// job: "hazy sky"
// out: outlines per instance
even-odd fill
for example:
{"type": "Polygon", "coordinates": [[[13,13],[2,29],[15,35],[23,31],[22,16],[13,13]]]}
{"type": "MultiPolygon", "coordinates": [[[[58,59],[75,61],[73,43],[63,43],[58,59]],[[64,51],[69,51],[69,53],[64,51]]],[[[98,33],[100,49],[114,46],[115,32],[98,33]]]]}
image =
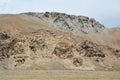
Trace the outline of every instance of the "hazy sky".
{"type": "Polygon", "coordinates": [[[70,14],[82,15],[94,18],[98,21],[105,25],[105,26],[110,27],[120,27],[120,0],[0,0],[0,14],[7,13],[14,13],[31,12],[47,12],[45,11],[53,12],[51,11],[58,12],[62,12],[70,14]]]}

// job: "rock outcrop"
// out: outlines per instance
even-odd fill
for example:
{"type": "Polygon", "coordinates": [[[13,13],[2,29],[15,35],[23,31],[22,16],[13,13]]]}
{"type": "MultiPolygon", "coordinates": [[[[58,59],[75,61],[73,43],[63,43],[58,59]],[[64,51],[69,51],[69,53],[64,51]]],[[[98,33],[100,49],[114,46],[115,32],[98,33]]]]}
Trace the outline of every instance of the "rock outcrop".
{"type": "MultiPolygon", "coordinates": [[[[63,69],[71,69],[90,70],[96,70],[97,66],[101,66],[105,68],[107,68],[107,65],[109,65],[108,61],[107,61],[109,57],[106,55],[113,56],[117,61],[117,58],[119,62],[119,50],[115,50],[112,48],[105,46],[106,45],[101,46],[97,44],[92,42],[93,41],[86,40],[79,42],[75,43],[74,40],[72,43],[72,40],[68,39],[63,35],[61,35],[61,36],[51,31],[41,29],[28,35],[14,36],[14,37],[9,34],[5,33],[1,33],[1,36],[0,41],[1,39],[2,43],[0,43],[0,62],[3,67],[0,68],[3,69],[28,69],[31,67],[35,67],[34,64],[38,66],[41,66],[39,62],[40,61],[46,59],[56,61],[57,59],[57,63],[65,67],[63,69]],[[108,55],[107,51],[111,51],[108,55]],[[88,61],[93,61],[94,63],[94,64],[90,62],[88,61]],[[91,68],[91,66],[94,66],[94,68],[91,68]],[[7,63],[3,63],[6,61],[7,61],[7,63]],[[65,62],[68,61],[68,63],[65,62]],[[5,37],[8,36],[10,37],[5,37]],[[4,40],[3,38],[4,36],[4,40]]],[[[115,61],[112,61],[111,66],[114,66],[115,61]]],[[[46,63],[46,64],[50,64],[48,63],[50,62],[46,63]]],[[[114,67],[111,68],[115,69],[114,67]]],[[[44,62],[45,61],[41,62],[44,63],[44,62]]],[[[46,65],[48,66],[50,65],[46,65]]],[[[59,70],[59,67],[58,68],[59,70]]]]}
{"type": "Polygon", "coordinates": [[[5,69],[14,70],[18,69],[19,70],[25,69],[24,70],[62,70],[60,69],[69,70],[71,69],[76,70],[120,70],[120,40],[119,36],[120,34],[120,30],[118,29],[113,29],[115,30],[110,29],[106,31],[103,31],[107,29],[101,24],[95,20],[87,17],[81,16],[68,15],[63,13],[47,12],[45,13],[27,13],[12,15],[4,15],[0,16],[0,69],[5,69]]]}
{"type": "Polygon", "coordinates": [[[54,50],[53,54],[54,54],[59,57],[64,59],[73,57],[72,47],[74,46],[71,46],[65,43],[61,42],[62,43],[58,43],[54,50]]]}
{"type": "Polygon", "coordinates": [[[100,47],[95,44],[94,43],[87,40],[83,42],[78,45],[77,50],[79,53],[85,56],[90,57],[99,57],[104,58],[105,56],[106,55],[102,52],[102,48],[101,50],[100,47]]]}
{"type": "Polygon", "coordinates": [[[67,15],[69,14],[61,13],[53,12],[49,13],[51,12],[39,13],[33,13],[29,12],[31,13],[25,13],[25,14],[36,17],[46,22],[54,27],[63,31],[70,32],[78,35],[82,33],[88,34],[89,33],[98,33],[102,32],[105,28],[104,25],[101,24],[95,20],[95,19],[83,16],[67,15]]]}

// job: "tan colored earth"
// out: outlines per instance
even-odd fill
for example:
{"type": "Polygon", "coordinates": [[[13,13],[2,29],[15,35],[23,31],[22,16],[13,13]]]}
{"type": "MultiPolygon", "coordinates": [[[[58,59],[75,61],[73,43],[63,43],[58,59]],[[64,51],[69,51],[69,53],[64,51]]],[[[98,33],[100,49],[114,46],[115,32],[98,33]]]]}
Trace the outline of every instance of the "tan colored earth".
{"type": "MultiPolygon", "coordinates": [[[[52,77],[48,79],[55,80],[63,80],[63,77],[65,77],[64,80],[68,80],[68,79],[73,80],[72,77],[75,80],[79,80],[80,78],[83,80],[88,80],[88,78],[83,76],[88,75],[89,79],[92,80],[99,80],[99,77],[102,77],[101,74],[106,75],[101,79],[106,80],[113,80],[108,77],[112,77],[113,79],[119,80],[120,78],[120,73],[119,75],[120,67],[120,29],[118,28],[107,28],[105,27],[101,24],[93,19],[90,19],[86,17],[82,16],[81,17],[77,16],[69,15],[61,13],[50,13],[46,12],[48,13],[33,13],[11,14],[0,14],[0,71],[0,79],[4,79],[6,80],[6,75],[12,79],[18,80],[20,80],[19,76],[22,76],[22,79],[28,79],[27,76],[31,77],[31,75],[39,77],[38,75],[41,75],[41,79],[45,80],[49,78],[47,78],[42,77],[42,73],[44,73],[43,76],[47,75],[49,77],[50,73],[55,74],[56,77],[52,77]],[[11,77],[13,76],[14,77],[14,75],[18,77],[13,78],[11,77]],[[24,73],[26,77],[24,77],[22,73],[24,73]],[[82,21],[82,23],[77,21],[78,20],[82,21]],[[83,78],[80,76],[78,76],[82,74],[83,78]],[[37,70],[39,72],[37,72],[33,70],[37,70]],[[66,78],[64,74],[68,76],[66,78]],[[27,72],[27,70],[32,72],[27,72]],[[117,75],[113,76],[111,76],[115,74],[117,75]],[[41,70],[45,71],[41,72],[41,70]],[[91,73],[93,73],[92,77],[91,73]],[[73,75],[77,74],[77,76],[73,75]],[[70,79],[70,75],[72,78],[70,79]],[[61,77],[61,79],[59,78],[58,77],[61,77]],[[109,73],[110,70],[110,75],[109,73]]],[[[29,80],[33,80],[31,79],[29,78],[29,80]]]]}

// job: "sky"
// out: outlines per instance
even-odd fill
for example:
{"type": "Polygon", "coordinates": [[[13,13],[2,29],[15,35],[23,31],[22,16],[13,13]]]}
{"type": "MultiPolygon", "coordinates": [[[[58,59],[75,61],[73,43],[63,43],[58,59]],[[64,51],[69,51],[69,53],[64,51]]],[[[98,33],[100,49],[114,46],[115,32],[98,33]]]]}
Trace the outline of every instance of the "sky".
{"type": "Polygon", "coordinates": [[[45,11],[52,12],[60,12],[69,14],[78,15],[87,16],[91,18],[95,18],[98,21],[103,24],[107,27],[120,27],[120,0],[0,0],[0,14],[13,14],[27,12],[47,12],[45,11]]]}

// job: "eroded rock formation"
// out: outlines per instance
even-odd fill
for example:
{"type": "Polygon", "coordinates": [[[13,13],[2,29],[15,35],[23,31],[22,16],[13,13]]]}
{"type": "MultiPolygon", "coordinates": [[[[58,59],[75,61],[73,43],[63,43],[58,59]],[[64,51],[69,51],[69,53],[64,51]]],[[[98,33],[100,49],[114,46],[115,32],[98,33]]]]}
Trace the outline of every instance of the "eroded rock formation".
{"type": "Polygon", "coordinates": [[[37,69],[38,70],[56,70],[64,69],[87,70],[120,70],[120,47],[119,43],[120,39],[119,37],[120,31],[119,29],[117,30],[112,29],[108,30],[101,24],[95,20],[91,18],[80,16],[69,15],[62,13],[51,12],[51,13],[47,12],[45,13],[26,13],[15,15],[10,15],[6,16],[2,15],[2,18],[0,15],[0,21],[1,19],[0,26],[0,69],[10,69],[14,70],[18,69],[20,70],[22,69],[27,70],[25,69],[33,70],[37,69]]]}
{"type": "Polygon", "coordinates": [[[53,27],[57,28],[64,31],[73,33],[79,35],[81,33],[86,33],[84,34],[92,33],[97,32],[95,33],[102,32],[105,28],[105,27],[94,19],[92,18],[87,17],[83,16],[67,15],[69,14],[61,13],[53,12],[49,13],[51,12],[39,13],[35,13],[29,12],[31,13],[25,13],[26,15],[30,15],[36,17],[45,21],[49,24],[53,25],[53,27]]]}

